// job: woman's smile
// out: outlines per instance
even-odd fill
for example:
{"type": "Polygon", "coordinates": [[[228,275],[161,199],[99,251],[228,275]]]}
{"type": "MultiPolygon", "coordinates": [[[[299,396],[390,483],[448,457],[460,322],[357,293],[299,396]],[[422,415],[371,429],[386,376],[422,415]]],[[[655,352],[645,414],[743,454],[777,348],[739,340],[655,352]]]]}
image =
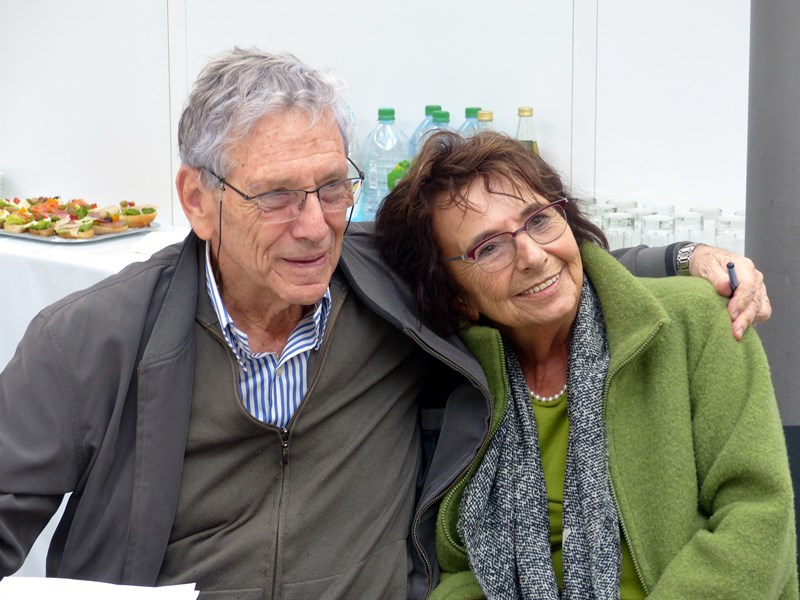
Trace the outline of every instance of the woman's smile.
{"type": "Polygon", "coordinates": [[[527,296],[537,294],[550,288],[558,282],[561,276],[560,270],[559,272],[540,283],[536,284],[517,295],[521,296],[527,296]]]}

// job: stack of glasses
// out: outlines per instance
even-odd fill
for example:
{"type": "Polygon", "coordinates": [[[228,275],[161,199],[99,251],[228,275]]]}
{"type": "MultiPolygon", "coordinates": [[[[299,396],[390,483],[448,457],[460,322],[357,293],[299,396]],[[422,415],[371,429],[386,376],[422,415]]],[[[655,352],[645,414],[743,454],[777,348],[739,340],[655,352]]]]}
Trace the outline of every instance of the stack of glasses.
{"type": "Polygon", "coordinates": [[[658,246],[678,241],[697,241],[728,249],[738,254],[744,254],[745,218],[742,210],[730,216],[717,207],[693,207],[688,211],[676,212],[674,205],[665,203],[617,200],[605,202],[590,202],[582,207],[585,213],[593,223],[602,229],[608,240],[611,250],[639,245],[658,246]]]}

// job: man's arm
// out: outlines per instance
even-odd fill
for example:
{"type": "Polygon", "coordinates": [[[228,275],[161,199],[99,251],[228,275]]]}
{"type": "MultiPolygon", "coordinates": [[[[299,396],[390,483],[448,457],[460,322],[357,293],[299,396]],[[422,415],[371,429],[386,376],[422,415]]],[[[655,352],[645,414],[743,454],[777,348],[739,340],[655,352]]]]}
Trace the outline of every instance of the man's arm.
{"type": "MultiPolygon", "coordinates": [[[[731,292],[726,265],[729,261],[735,264],[740,284],[728,304],[728,311],[731,316],[733,336],[740,341],[745,330],[752,324],[756,324],[766,321],[771,315],[771,307],[764,281],[763,275],[747,257],[737,255],[725,249],[696,244],[688,260],[688,274],[701,277],[712,283],[719,294],[728,297],[731,292]]],[[[679,242],[665,247],[649,248],[645,246],[616,250],[611,253],[635,275],[645,277],[660,277],[678,275],[679,251],[690,242],[679,242]]]]}

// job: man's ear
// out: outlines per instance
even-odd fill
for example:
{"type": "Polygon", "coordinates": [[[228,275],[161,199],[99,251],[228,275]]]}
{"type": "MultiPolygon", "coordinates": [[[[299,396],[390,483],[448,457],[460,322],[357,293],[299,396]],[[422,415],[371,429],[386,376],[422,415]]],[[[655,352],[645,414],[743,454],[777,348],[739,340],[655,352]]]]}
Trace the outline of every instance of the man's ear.
{"type": "Polygon", "coordinates": [[[201,179],[201,170],[197,168],[183,165],[179,169],[176,178],[176,187],[182,208],[195,233],[200,239],[207,240],[211,239],[214,229],[219,217],[218,212],[218,198],[213,192],[218,188],[209,188],[204,185],[201,179]]]}
{"type": "Polygon", "coordinates": [[[451,306],[460,314],[466,318],[471,322],[478,322],[480,314],[477,308],[476,308],[467,300],[461,297],[456,297],[451,302],[451,306]]]}

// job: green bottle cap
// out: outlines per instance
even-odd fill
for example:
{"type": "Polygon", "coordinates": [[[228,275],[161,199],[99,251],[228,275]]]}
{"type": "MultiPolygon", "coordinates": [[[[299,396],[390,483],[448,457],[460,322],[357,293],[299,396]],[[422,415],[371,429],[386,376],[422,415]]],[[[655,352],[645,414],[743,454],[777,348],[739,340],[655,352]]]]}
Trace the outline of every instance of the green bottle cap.
{"type": "Polygon", "coordinates": [[[442,109],[441,105],[426,105],[425,108],[425,115],[427,116],[431,116],[434,111],[440,110],[442,109]]]}
{"type": "Polygon", "coordinates": [[[443,111],[439,110],[432,113],[432,117],[433,123],[444,123],[449,124],[450,120],[450,113],[447,111],[443,111]]]}
{"type": "Polygon", "coordinates": [[[469,107],[465,108],[465,117],[468,118],[477,118],[478,112],[482,109],[479,107],[469,107]]]}
{"type": "Polygon", "coordinates": [[[378,113],[378,119],[381,121],[391,121],[395,120],[395,109],[389,108],[383,107],[385,108],[379,108],[378,113]]]}

